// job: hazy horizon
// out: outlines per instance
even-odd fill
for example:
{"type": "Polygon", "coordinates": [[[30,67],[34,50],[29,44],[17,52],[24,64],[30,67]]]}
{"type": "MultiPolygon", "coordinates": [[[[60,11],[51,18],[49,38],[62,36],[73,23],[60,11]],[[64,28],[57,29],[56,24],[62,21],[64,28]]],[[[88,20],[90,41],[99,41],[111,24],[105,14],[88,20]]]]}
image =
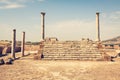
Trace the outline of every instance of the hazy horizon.
{"type": "Polygon", "coordinates": [[[23,31],[27,32],[26,33],[26,41],[30,41],[34,42],[36,41],[40,41],[41,37],[40,14],[40,12],[46,12],[45,19],[45,31],[46,37],[56,37],[60,40],[79,40],[82,38],[89,38],[93,40],[97,39],[96,38],[96,12],[100,12],[100,26],[101,40],[104,40],[116,37],[116,36],[120,36],[120,27],[119,29],[120,21],[120,4],[119,6],[120,0],[95,0],[58,0],[33,0],[0,0],[0,40],[11,40],[12,38],[12,30],[15,29],[16,29],[17,36],[17,40],[20,41],[22,36],[21,36],[23,31]]]}

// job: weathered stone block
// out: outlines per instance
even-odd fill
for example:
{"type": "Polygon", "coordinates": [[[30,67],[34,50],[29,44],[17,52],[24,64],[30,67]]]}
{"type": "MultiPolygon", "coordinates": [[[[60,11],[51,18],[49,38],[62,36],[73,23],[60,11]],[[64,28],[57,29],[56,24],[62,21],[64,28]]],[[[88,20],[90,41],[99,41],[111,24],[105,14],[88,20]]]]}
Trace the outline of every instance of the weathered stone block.
{"type": "Polygon", "coordinates": [[[12,58],[8,58],[6,61],[6,64],[13,64],[13,60],[14,61],[12,58]]]}
{"type": "Polygon", "coordinates": [[[0,65],[6,64],[5,63],[3,59],[0,59],[0,65]]]}

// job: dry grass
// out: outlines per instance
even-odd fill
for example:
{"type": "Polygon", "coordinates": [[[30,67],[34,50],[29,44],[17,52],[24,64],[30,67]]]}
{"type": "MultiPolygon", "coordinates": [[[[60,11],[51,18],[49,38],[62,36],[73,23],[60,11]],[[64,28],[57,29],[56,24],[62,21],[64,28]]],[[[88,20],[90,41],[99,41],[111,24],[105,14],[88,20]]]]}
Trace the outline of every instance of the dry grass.
{"type": "Polygon", "coordinates": [[[119,80],[120,78],[120,63],[119,61],[115,62],[110,62],[100,61],[96,62],[84,61],[47,61],[35,60],[30,57],[33,57],[29,55],[29,56],[24,57],[14,61],[13,65],[4,65],[0,66],[0,80],[119,80]]]}

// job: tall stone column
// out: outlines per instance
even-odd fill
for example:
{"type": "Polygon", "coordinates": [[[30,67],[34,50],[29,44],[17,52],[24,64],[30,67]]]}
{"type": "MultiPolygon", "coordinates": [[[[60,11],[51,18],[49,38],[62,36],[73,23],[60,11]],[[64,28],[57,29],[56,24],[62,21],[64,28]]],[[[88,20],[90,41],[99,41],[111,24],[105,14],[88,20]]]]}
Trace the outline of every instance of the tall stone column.
{"type": "Polygon", "coordinates": [[[22,56],[24,56],[25,44],[25,32],[22,32],[22,39],[21,46],[21,50],[22,56]]]}
{"type": "Polygon", "coordinates": [[[41,12],[41,35],[42,33],[41,37],[42,35],[42,40],[46,39],[45,38],[45,12],[41,12]]]}
{"type": "Polygon", "coordinates": [[[100,30],[99,17],[99,12],[97,12],[96,15],[96,41],[99,42],[100,40],[100,30]]]}
{"type": "Polygon", "coordinates": [[[15,58],[15,54],[16,42],[16,29],[13,29],[13,33],[12,40],[12,48],[11,52],[12,58],[16,59],[15,58]]]}

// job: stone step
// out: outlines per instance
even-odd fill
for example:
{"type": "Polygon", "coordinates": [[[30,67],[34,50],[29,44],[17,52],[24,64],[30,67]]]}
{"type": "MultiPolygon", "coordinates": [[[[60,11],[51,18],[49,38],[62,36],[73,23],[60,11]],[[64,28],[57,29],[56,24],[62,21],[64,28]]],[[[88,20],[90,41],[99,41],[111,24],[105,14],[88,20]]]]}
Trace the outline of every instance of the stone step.
{"type": "Polygon", "coordinates": [[[44,54],[49,54],[47,53],[51,54],[54,53],[55,54],[59,54],[57,53],[62,54],[99,54],[103,52],[76,52],[78,51],[74,52],[76,51],[66,52],[61,52],[53,51],[49,52],[45,51],[44,54]]]}
{"type": "Polygon", "coordinates": [[[53,58],[64,58],[62,57],[69,58],[73,58],[71,57],[76,58],[97,58],[102,56],[84,56],[86,55],[82,56],[56,56],[48,55],[50,56],[44,55],[44,58],[50,57],[53,58]]]}
{"type": "Polygon", "coordinates": [[[53,58],[47,57],[49,58],[43,58],[43,60],[79,60],[83,61],[87,60],[88,62],[88,60],[93,61],[100,60],[102,58],[53,58]]]}
{"type": "Polygon", "coordinates": [[[43,60],[48,60],[46,59],[53,60],[98,60],[99,59],[100,60],[102,58],[65,58],[67,57],[63,58],[52,58],[48,57],[50,58],[43,58],[43,60]]]}
{"type": "Polygon", "coordinates": [[[56,55],[45,55],[43,56],[52,57],[100,57],[102,55],[90,55],[92,56],[85,55],[81,55],[83,56],[79,55],[58,55],[60,56],[56,55]]]}
{"type": "Polygon", "coordinates": [[[49,60],[94,60],[101,59],[102,57],[102,53],[104,52],[100,51],[97,47],[94,47],[98,44],[94,43],[96,42],[90,41],[88,39],[84,39],[80,41],[53,41],[55,42],[51,41],[46,41],[42,44],[45,46],[41,49],[41,54],[43,51],[43,56],[44,56],[43,60],[46,60],[44,59],[49,60]]]}
{"type": "Polygon", "coordinates": [[[45,53],[42,55],[101,55],[101,53],[45,53]]]}
{"type": "Polygon", "coordinates": [[[70,57],[100,57],[102,55],[43,55],[48,57],[52,56],[53,57],[62,57],[60,56],[65,57],[67,57],[65,56],[70,57]]]}
{"type": "Polygon", "coordinates": [[[46,48],[43,48],[43,50],[88,50],[86,51],[93,50],[99,50],[96,48],[75,48],[77,47],[73,48],[61,47],[50,47],[46,48]]]}

